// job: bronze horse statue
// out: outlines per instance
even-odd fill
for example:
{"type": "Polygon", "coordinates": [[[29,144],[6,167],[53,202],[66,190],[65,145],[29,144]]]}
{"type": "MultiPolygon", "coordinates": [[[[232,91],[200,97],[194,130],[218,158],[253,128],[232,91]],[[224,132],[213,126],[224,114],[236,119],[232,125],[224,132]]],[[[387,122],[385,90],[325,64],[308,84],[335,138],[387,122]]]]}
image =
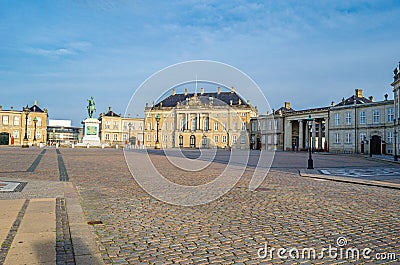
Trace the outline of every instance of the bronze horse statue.
{"type": "Polygon", "coordinates": [[[88,98],[89,103],[87,107],[88,111],[89,118],[93,118],[93,115],[96,110],[95,104],[93,96],[89,99],[88,98]]]}

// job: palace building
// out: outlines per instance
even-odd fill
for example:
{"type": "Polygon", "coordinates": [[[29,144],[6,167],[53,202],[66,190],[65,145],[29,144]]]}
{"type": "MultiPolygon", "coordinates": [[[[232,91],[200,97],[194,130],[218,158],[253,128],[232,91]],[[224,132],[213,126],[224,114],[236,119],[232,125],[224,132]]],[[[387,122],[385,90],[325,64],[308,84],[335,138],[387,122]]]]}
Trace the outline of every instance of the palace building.
{"type": "Polygon", "coordinates": [[[143,145],[143,124],[144,118],[133,118],[129,115],[126,117],[124,117],[120,114],[116,114],[110,106],[107,113],[101,113],[99,118],[100,124],[100,137],[101,143],[109,146],[124,145],[128,144],[136,148],[141,148],[143,145]]]}
{"type": "Polygon", "coordinates": [[[41,143],[46,143],[47,135],[47,122],[48,114],[47,109],[41,109],[37,104],[36,99],[31,107],[28,106],[27,111],[24,106],[21,110],[17,110],[12,107],[6,110],[0,105],[0,145],[22,146],[25,134],[26,116],[27,118],[27,136],[29,145],[35,145],[41,143]]]}
{"type": "Polygon", "coordinates": [[[231,91],[223,92],[219,86],[217,92],[205,92],[202,87],[200,93],[189,93],[187,88],[183,94],[177,94],[175,89],[173,89],[171,95],[152,106],[146,105],[145,110],[144,139],[146,147],[155,147],[158,135],[159,145],[165,148],[172,148],[176,147],[189,148],[232,148],[249,149],[250,119],[257,116],[257,109],[251,105],[237,94],[232,86],[231,91]]]}

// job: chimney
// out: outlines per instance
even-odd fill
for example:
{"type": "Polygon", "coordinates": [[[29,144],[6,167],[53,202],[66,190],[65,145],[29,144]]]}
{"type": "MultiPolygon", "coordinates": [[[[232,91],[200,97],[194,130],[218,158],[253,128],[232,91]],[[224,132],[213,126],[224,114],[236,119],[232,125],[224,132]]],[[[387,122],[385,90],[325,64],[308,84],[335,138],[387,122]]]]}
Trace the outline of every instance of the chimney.
{"type": "Polygon", "coordinates": [[[10,106],[10,110],[13,110],[13,106],[10,106]]]}
{"type": "Polygon", "coordinates": [[[363,97],[362,90],[363,89],[358,89],[360,88],[356,89],[355,90],[355,96],[357,97],[361,97],[359,98],[363,97]]]}
{"type": "Polygon", "coordinates": [[[345,98],[343,96],[342,100],[342,104],[346,103],[345,102],[345,98]]]}
{"type": "Polygon", "coordinates": [[[148,102],[146,102],[146,109],[148,106],[148,102]]]}
{"type": "Polygon", "coordinates": [[[161,101],[160,104],[161,109],[163,104],[161,101]]]}
{"type": "Polygon", "coordinates": [[[176,89],[172,89],[172,94],[173,96],[176,95],[176,89]]]}
{"type": "Polygon", "coordinates": [[[37,100],[34,100],[34,106],[37,106],[37,100]]]}
{"type": "Polygon", "coordinates": [[[248,98],[247,103],[248,104],[250,104],[250,100],[248,98]]]}
{"type": "Polygon", "coordinates": [[[2,110],[2,106],[0,104],[0,112],[2,110]]]}
{"type": "Polygon", "coordinates": [[[387,93],[383,96],[385,97],[385,101],[389,100],[388,99],[388,94],[387,93]]]}
{"type": "Polygon", "coordinates": [[[130,115],[132,114],[128,114],[128,118],[130,118],[130,115]]]}
{"type": "Polygon", "coordinates": [[[109,110],[110,111],[112,111],[112,107],[110,105],[109,110]]]}
{"type": "Polygon", "coordinates": [[[185,88],[184,93],[185,96],[189,95],[188,94],[188,90],[189,89],[185,88]]]}
{"type": "Polygon", "coordinates": [[[221,88],[219,87],[218,86],[217,94],[219,95],[221,92],[221,88]]]}
{"type": "Polygon", "coordinates": [[[370,96],[369,99],[370,100],[373,102],[374,102],[374,97],[372,96],[370,96]]]}
{"type": "Polygon", "coordinates": [[[235,91],[233,86],[232,85],[231,92],[232,93],[236,92],[235,91]]]}
{"type": "Polygon", "coordinates": [[[334,101],[332,101],[331,104],[332,108],[334,105],[334,101]]]}
{"type": "Polygon", "coordinates": [[[201,95],[205,94],[204,93],[204,88],[201,88],[201,95]]]}
{"type": "Polygon", "coordinates": [[[290,109],[290,102],[285,102],[285,107],[286,109],[290,109]]]}
{"type": "Polygon", "coordinates": [[[230,106],[232,106],[233,102],[233,100],[230,100],[230,106]]]}

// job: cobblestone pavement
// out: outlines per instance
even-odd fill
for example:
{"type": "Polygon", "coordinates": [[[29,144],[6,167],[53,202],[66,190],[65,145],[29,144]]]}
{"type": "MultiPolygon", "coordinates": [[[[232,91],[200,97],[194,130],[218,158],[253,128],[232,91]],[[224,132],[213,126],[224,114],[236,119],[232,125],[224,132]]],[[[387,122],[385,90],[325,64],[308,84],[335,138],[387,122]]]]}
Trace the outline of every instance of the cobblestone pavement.
{"type": "MultiPolygon", "coordinates": [[[[377,264],[399,264],[400,252],[400,215],[398,208],[400,201],[400,191],[396,190],[345,183],[318,180],[299,177],[296,173],[299,166],[305,168],[304,154],[278,153],[272,169],[263,184],[254,193],[246,187],[255,168],[250,166],[245,172],[244,176],[232,190],[220,198],[208,204],[191,207],[174,206],[154,199],[138,186],[130,174],[122,150],[108,149],[60,149],[71,181],[75,184],[81,196],[87,220],[102,223],[93,225],[91,229],[96,236],[105,262],[109,264],[377,264]],[[329,246],[336,247],[338,237],[345,237],[347,244],[341,249],[354,248],[372,248],[371,258],[380,253],[397,253],[396,260],[361,259],[357,261],[349,259],[339,259],[325,254],[323,259],[312,260],[306,259],[280,259],[275,251],[273,260],[258,258],[258,251],[266,245],[270,248],[296,248],[300,250],[304,248],[314,248],[318,251],[329,246]]],[[[171,180],[181,184],[192,185],[202,184],[213,179],[225,168],[226,164],[222,162],[214,162],[203,172],[186,172],[175,168],[169,164],[166,158],[158,154],[152,154],[151,158],[156,167],[171,180]]],[[[328,155],[315,155],[315,164],[324,167],[383,167],[389,164],[355,157],[328,155]]]]}

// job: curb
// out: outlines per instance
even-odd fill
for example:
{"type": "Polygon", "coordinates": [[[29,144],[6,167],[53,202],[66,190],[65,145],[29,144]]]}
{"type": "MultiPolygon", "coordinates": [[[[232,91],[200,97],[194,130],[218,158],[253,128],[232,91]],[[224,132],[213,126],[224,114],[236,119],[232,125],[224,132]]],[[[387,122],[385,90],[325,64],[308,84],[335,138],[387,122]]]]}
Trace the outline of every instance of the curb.
{"type": "Polygon", "coordinates": [[[400,184],[386,182],[380,181],[375,181],[362,179],[358,179],[340,176],[316,174],[308,171],[304,169],[300,169],[298,174],[302,177],[305,177],[315,179],[320,179],[333,181],[340,182],[356,184],[370,186],[371,186],[394,189],[400,190],[400,184]]]}

